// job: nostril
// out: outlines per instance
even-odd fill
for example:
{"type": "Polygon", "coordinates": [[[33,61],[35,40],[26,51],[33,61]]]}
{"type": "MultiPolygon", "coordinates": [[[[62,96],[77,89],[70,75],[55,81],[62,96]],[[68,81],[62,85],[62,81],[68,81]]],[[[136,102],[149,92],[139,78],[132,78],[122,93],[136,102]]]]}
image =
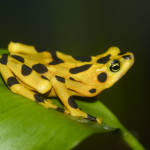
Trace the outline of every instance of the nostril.
{"type": "Polygon", "coordinates": [[[123,59],[128,59],[128,60],[132,58],[131,55],[125,55],[121,57],[125,58],[123,59]]]}

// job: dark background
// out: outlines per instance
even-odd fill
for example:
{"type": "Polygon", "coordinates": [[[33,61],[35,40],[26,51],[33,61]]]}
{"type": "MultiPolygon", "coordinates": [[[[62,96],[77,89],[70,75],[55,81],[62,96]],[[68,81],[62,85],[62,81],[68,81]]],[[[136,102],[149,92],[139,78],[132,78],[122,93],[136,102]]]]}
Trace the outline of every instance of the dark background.
{"type": "MultiPolygon", "coordinates": [[[[150,54],[150,40],[149,36],[150,32],[150,0],[128,0],[124,1],[118,0],[95,0],[91,1],[85,0],[42,0],[44,1],[36,0],[0,0],[0,48],[7,48],[8,43],[10,40],[35,45],[42,48],[58,49],[69,54],[84,56],[95,55],[103,52],[112,45],[120,47],[122,49],[128,49],[135,53],[135,63],[133,68],[116,84],[112,88],[107,90],[100,95],[101,101],[111,109],[118,117],[123,124],[144,144],[147,149],[150,149],[150,145],[149,141],[150,137],[150,100],[149,95],[150,91],[149,84],[150,78],[150,66],[149,68],[150,60],[149,58],[150,54]]],[[[127,150],[129,149],[126,144],[122,141],[118,135],[114,134],[106,134],[102,135],[95,135],[80,144],[75,150],[93,149],[94,150],[98,149],[107,150],[127,150]]]]}

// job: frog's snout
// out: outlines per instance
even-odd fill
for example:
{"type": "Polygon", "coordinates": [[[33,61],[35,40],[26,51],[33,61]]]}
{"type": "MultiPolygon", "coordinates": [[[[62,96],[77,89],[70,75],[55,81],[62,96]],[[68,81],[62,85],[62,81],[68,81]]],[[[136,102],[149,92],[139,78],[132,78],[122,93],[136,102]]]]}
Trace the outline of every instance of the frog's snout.
{"type": "Polygon", "coordinates": [[[125,60],[125,61],[131,64],[131,67],[133,65],[134,61],[134,54],[130,52],[127,53],[121,57],[125,60]]]}

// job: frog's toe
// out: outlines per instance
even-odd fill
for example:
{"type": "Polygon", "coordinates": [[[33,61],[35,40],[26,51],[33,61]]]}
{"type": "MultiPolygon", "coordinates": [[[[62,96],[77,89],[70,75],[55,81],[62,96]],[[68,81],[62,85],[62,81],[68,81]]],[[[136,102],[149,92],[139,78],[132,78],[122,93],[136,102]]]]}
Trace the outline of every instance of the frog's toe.
{"type": "Polygon", "coordinates": [[[98,124],[102,124],[102,118],[96,118],[96,120],[98,124]]]}
{"type": "Polygon", "coordinates": [[[95,117],[88,114],[87,120],[88,118],[88,120],[98,122],[96,123],[101,124],[102,123],[102,119],[100,118],[95,118],[95,117]]]}

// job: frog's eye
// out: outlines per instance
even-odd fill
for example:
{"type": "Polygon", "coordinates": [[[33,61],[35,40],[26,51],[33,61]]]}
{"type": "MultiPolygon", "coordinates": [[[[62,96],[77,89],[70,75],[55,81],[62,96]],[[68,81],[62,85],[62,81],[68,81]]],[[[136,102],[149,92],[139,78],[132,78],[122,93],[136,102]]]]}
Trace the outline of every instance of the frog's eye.
{"type": "Polygon", "coordinates": [[[120,69],[120,62],[118,60],[114,60],[111,64],[110,69],[112,72],[118,72],[120,69]]]}

